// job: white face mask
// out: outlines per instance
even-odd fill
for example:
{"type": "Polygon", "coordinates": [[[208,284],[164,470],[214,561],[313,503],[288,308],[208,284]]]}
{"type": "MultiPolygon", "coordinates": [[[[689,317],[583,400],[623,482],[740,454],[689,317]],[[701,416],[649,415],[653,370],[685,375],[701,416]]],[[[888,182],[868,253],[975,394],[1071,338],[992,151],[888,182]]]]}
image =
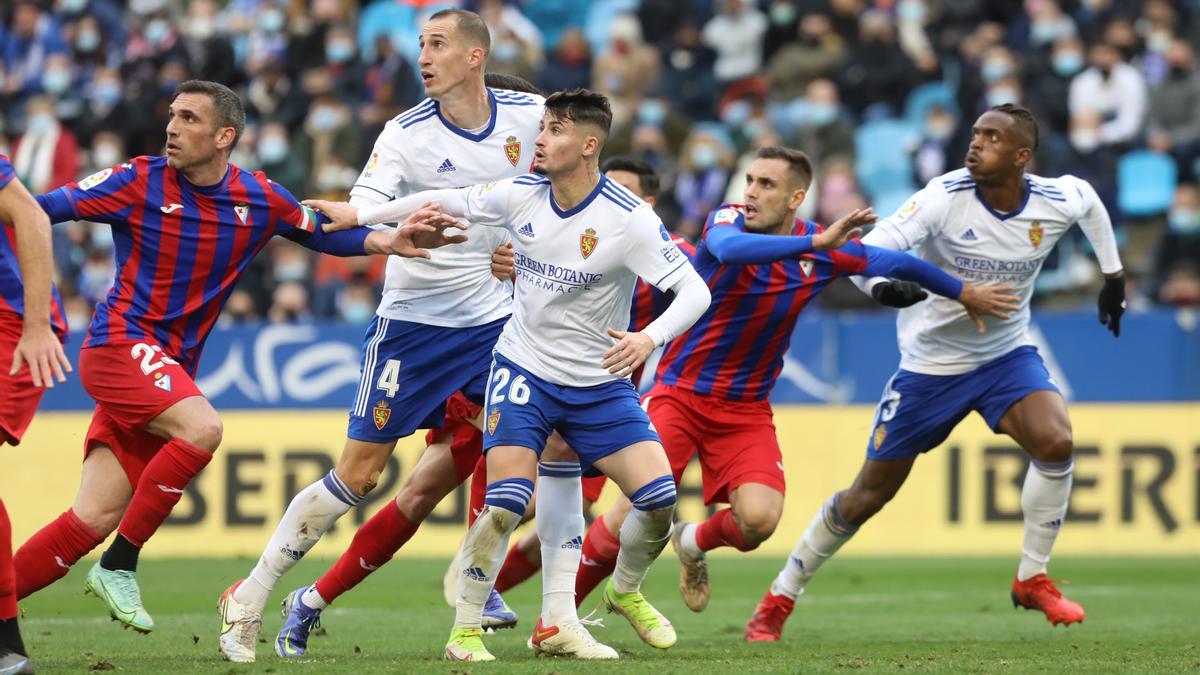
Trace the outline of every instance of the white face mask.
{"type": "Polygon", "coordinates": [[[112,144],[106,143],[94,147],[92,153],[94,164],[98,167],[108,167],[116,165],[121,159],[120,155],[119,148],[112,144]]]}
{"type": "Polygon", "coordinates": [[[1100,141],[1099,135],[1097,131],[1093,129],[1078,129],[1070,132],[1070,141],[1073,147],[1081,153],[1088,154],[1092,152],[1099,147],[1100,141]]]}

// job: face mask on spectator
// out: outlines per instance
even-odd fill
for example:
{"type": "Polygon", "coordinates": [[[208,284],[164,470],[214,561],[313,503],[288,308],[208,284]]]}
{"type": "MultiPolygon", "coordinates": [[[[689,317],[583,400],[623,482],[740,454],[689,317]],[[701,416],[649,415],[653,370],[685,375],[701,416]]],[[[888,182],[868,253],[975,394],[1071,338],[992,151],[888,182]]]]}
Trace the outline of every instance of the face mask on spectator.
{"type": "Polygon", "coordinates": [[[1175,207],[1170,210],[1168,217],[1168,222],[1170,231],[1177,234],[1190,236],[1195,234],[1200,233],[1200,213],[1193,209],[1186,207],[1175,207]]]}
{"type": "Polygon", "coordinates": [[[55,118],[51,115],[42,111],[29,117],[26,128],[27,133],[38,135],[42,135],[52,131],[55,125],[55,118]]]}
{"type": "Polygon", "coordinates": [[[955,126],[952,120],[942,117],[937,117],[927,120],[925,127],[925,134],[927,138],[936,141],[944,141],[952,135],[955,126]]]}
{"type": "Polygon", "coordinates": [[[753,111],[751,104],[744,100],[738,100],[728,104],[721,110],[720,115],[721,121],[728,126],[735,127],[742,125],[745,121],[749,119],[753,111]]]}
{"type": "Polygon", "coordinates": [[[521,50],[519,45],[516,42],[509,40],[498,42],[494,47],[491,56],[499,62],[511,63],[517,60],[520,56],[521,50]]]}
{"type": "Polygon", "coordinates": [[[907,0],[899,3],[897,7],[897,16],[902,21],[909,21],[917,23],[923,22],[927,14],[927,8],[924,3],[917,0],[907,0]]]}
{"type": "Polygon", "coordinates": [[[327,46],[326,51],[326,55],[329,60],[334,63],[345,63],[351,60],[354,55],[354,44],[347,40],[336,40],[330,42],[327,46]]]}
{"type": "Polygon", "coordinates": [[[752,140],[757,138],[764,133],[770,130],[768,123],[764,120],[760,119],[753,119],[746,122],[743,126],[743,130],[747,138],[752,140]]]}
{"type": "MultiPolygon", "coordinates": [[[[89,239],[93,248],[101,250],[111,250],[113,247],[113,241],[111,229],[109,225],[98,223],[92,223],[89,239]]],[[[105,164],[105,167],[116,163],[116,159],[105,164]]]]}
{"type": "Polygon", "coordinates": [[[307,266],[305,260],[298,260],[275,265],[273,272],[277,284],[281,284],[290,282],[303,281],[307,276],[307,266]]]}
{"type": "Polygon", "coordinates": [[[1053,67],[1056,73],[1062,77],[1069,77],[1074,75],[1080,71],[1084,65],[1084,59],[1082,53],[1075,51],[1063,51],[1054,55],[1053,60],[1053,67]]]}
{"type": "Polygon", "coordinates": [[[215,34],[215,21],[210,17],[195,17],[189,19],[187,30],[188,34],[193,38],[197,40],[206,40],[215,34]]]}
{"type": "Polygon", "coordinates": [[[983,62],[981,69],[981,76],[985,82],[991,82],[1009,75],[1012,71],[1010,64],[1006,61],[1002,59],[994,59],[983,62]]]}
{"type": "Polygon", "coordinates": [[[718,154],[715,148],[710,145],[705,144],[696,146],[691,151],[690,157],[693,165],[696,169],[702,170],[706,170],[714,166],[717,162],[718,158],[718,154]]]}
{"type": "Polygon", "coordinates": [[[791,23],[796,18],[798,11],[793,3],[787,2],[775,2],[770,6],[769,14],[771,22],[778,26],[785,26],[791,23]]]}
{"type": "Polygon", "coordinates": [[[92,152],[93,163],[98,167],[108,167],[116,165],[121,159],[119,148],[111,143],[103,143],[93,147],[92,152]]]}
{"type": "Polygon", "coordinates": [[[1158,54],[1164,53],[1171,44],[1174,38],[1170,31],[1157,30],[1150,33],[1146,40],[1146,46],[1149,51],[1158,54]]]}
{"type": "Polygon", "coordinates": [[[808,102],[806,113],[807,122],[812,126],[823,127],[831,123],[836,119],[838,111],[836,105],[832,103],[823,101],[808,102]]]}
{"type": "Polygon", "coordinates": [[[1030,36],[1033,42],[1039,44],[1048,44],[1060,37],[1063,31],[1060,23],[1056,21],[1050,21],[1043,20],[1033,22],[1030,36]]]}
{"type": "Polygon", "coordinates": [[[342,309],[342,314],[345,321],[351,324],[364,324],[368,322],[375,313],[375,307],[367,303],[355,301],[351,301],[345,303],[342,309]]]}
{"type": "Polygon", "coordinates": [[[93,89],[93,97],[96,101],[108,106],[112,106],[120,101],[122,94],[121,86],[115,81],[107,80],[105,81],[97,81],[93,89]]]}
{"type": "Polygon", "coordinates": [[[1019,97],[1016,91],[1009,87],[996,87],[988,91],[987,96],[987,101],[989,106],[995,106],[1007,103],[1019,103],[1019,97]]]}
{"type": "Polygon", "coordinates": [[[289,149],[288,141],[284,138],[280,136],[269,136],[262,139],[259,144],[259,157],[264,163],[275,164],[284,160],[287,156],[289,149]]]}
{"type": "Polygon", "coordinates": [[[638,119],[640,123],[656,126],[661,125],[667,114],[666,106],[661,101],[653,100],[646,100],[641,102],[638,109],[638,119]]]}
{"type": "Polygon", "coordinates": [[[67,14],[75,14],[82,13],[87,6],[89,0],[62,0],[60,4],[60,11],[67,14]]]}
{"type": "Polygon", "coordinates": [[[1080,152],[1085,154],[1089,154],[1099,147],[1100,141],[1098,132],[1094,129],[1078,129],[1070,132],[1070,141],[1073,147],[1080,152]]]}
{"type": "Polygon", "coordinates": [[[44,72],[42,78],[42,85],[47,92],[54,95],[61,95],[69,89],[71,84],[71,76],[69,71],[61,68],[52,68],[44,72]]]}
{"type": "Polygon", "coordinates": [[[164,19],[154,19],[145,26],[143,33],[146,40],[155,45],[161,44],[166,38],[170,31],[170,26],[164,19]]]}
{"type": "Polygon", "coordinates": [[[89,53],[94,52],[100,44],[101,40],[99,33],[93,30],[81,31],[76,35],[75,42],[75,46],[80,52],[89,53]]]}
{"type": "Polygon", "coordinates": [[[318,172],[316,179],[316,183],[319,190],[325,192],[339,190],[343,190],[347,183],[344,178],[342,168],[335,165],[327,165],[318,172]]]}
{"type": "Polygon", "coordinates": [[[277,9],[265,9],[259,15],[259,25],[262,31],[269,33],[275,33],[280,31],[284,27],[285,18],[282,12],[277,9]]]}
{"type": "Polygon", "coordinates": [[[337,127],[340,121],[340,114],[335,109],[325,106],[314,110],[311,115],[311,124],[316,131],[327,132],[337,127]]]}

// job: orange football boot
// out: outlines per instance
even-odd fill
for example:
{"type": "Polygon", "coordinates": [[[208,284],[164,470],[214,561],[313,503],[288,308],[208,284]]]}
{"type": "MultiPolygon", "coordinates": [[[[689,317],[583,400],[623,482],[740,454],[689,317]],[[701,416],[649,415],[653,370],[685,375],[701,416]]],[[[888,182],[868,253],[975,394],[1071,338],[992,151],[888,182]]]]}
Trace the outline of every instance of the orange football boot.
{"type": "Polygon", "coordinates": [[[1083,622],[1085,615],[1083,607],[1077,603],[1064,598],[1053,582],[1043,572],[1022,582],[1014,578],[1011,595],[1014,607],[1020,606],[1030,609],[1042,611],[1050,622],[1055,625],[1062,624],[1066,626],[1076,622],[1083,622]]]}
{"type": "Polygon", "coordinates": [[[767,641],[779,641],[785,621],[794,609],[795,601],[785,596],[772,594],[769,588],[765,595],[756,608],[746,628],[745,639],[750,642],[767,641]]]}

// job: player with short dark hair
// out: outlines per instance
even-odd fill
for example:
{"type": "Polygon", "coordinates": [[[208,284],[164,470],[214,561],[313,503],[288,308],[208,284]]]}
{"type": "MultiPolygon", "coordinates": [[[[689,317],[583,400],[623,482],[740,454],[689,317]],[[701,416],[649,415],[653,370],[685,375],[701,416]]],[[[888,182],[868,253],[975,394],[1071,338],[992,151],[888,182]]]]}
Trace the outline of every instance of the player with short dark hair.
{"type": "Polygon", "coordinates": [[[98,405],[86,436],[82,481],[74,506],[23,544],[16,556],[18,593],[22,598],[63,576],[71,565],[117,529],[116,539],[87,575],[85,588],[102,599],[113,618],[142,633],[153,629],[153,620],[143,606],[135,574],[140,550],[168,516],[193,477],[209,463],[223,436],[220,418],[193,381],[203,346],[227,297],[252,259],[277,235],[289,238],[315,251],[343,256],[374,254],[429,256],[416,244],[441,245],[448,241],[431,223],[446,226],[450,221],[425,209],[392,234],[361,229],[324,234],[317,215],[260,172],[249,173],[228,162],[244,115],[219,108],[238,98],[221,84],[190,81],[180,84],[170,103],[165,156],[136,158],[35,198],[53,222],[81,219],[112,225],[118,273],[106,299],[98,305],[80,356],[80,381],[98,405]]]}
{"type": "MultiPolygon", "coordinates": [[[[1064,598],[1044,572],[1067,510],[1073,471],[1071,426],[1064,400],[1027,332],[1036,275],[1058,239],[1077,221],[1091,243],[1106,278],[1098,300],[1100,321],[1117,336],[1124,307],[1123,272],[1109,217],[1093,187],[1075,176],[1046,178],[1025,173],[1038,141],[1037,123],[1026,108],[1006,103],[992,108],[976,119],[963,168],[938,177],[868,235],[863,242],[898,251],[911,250],[951,275],[970,283],[1001,283],[1013,287],[1020,304],[1011,317],[987,318],[987,334],[978,333],[970,320],[948,301],[937,297],[918,304],[898,293],[889,304],[903,308],[897,317],[901,366],[884,387],[863,466],[850,486],[829,498],[814,517],[790,557],[756,609],[745,631],[748,641],[777,641],[798,597],[821,566],[900,490],[918,456],[938,446],[970,412],[978,412],[995,432],[1008,435],[1032,457],[1022,490],[1024,541],[1011,593],[1014,605],[1042,611],[1052,624],[1081,622],[1086,614],[1080,605],[1064,598]]],[[[860,282],[860,288],[872,291],[895,284],[884,278],[860,282]]]]}

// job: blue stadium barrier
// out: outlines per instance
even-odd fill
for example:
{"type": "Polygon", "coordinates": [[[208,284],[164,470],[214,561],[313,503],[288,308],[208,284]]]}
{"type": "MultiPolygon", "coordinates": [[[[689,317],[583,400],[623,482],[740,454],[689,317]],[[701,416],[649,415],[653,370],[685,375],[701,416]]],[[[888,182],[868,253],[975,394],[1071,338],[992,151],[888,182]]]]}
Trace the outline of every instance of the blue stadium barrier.
{"type": "Polygon", "coordinates": [[[1177,170],[1175,164],[1168,155],[1146,150],[1136,150],[1121,156],[1118,166],[1118,207],[1125,215],[1133,217],[1144,217],[1162,214],[1170,208],[1177,185],[1177,170]]]}

